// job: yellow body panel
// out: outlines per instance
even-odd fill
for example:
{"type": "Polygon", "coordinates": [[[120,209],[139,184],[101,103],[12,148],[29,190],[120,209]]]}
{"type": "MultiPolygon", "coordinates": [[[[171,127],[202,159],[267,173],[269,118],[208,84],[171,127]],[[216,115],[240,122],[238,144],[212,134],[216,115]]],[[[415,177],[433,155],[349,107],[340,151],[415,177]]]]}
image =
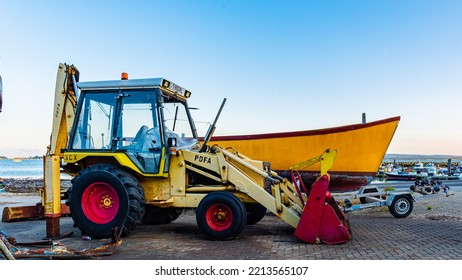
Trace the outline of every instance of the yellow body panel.
{"type": "MultiPolygon", "coordinates": [[[[88,157],[88,158],[92,157],[97,159],[97,163],[104,162],[100,159],[107,158],[113,158],[122,166],[124,166],[144,176],[149,177],[164,177],[168,176],[168,173],[163,173],[165,162],[165,160],[161,160],[160,164],[159,173],[153,174],[148,173],[144,173],[132,162],[128,156],[124,153],[116,152],[118,153],[108,152],[95,152],[89,151],[91,152],[65,152],[63,158],[64,162],[69,163],[75,163],[80,161],[88,157]]],[[[163,149],[161,158],[165,158],[165,149],[163,149]]]]}
{"type": "MultiPolygon", "coordinates": [[[[375,125],[360,125],[352,126],[353,129],[337,132],[333,128],[331,133],[313,133],[309,133],[299,136],[293,136],[286,134],[271,134],[267,137],[253,137],[250,135],[244,139],[235,139],[238,137],[229,137],[229,141],[226,136],[212,138],[210,145],[217,144],[223,147],[231,147],[251,158],[271,162],[271,170],[289,170],[290,167],[309,158],[313,158],[329,148],[337,150],[337,156],[330,172],[333,173],[365,173],[375,174],[379,167],[390,143],[398,124],[399,118],[394,118],[392,121],[379,123],[375,125]]],[[[303,170],[314,171],[319,171],[320,167],[318,163],[303,170]]]]}
{"type": "Polygon", "coordinates": [[[59,217],[61,214],[61,204],[60,181],[60,156],[46,156],[43,158],[44,162],[44,187],[45,189],[43,201],[44,207],[44,215],[47,217],[59,217]]]}

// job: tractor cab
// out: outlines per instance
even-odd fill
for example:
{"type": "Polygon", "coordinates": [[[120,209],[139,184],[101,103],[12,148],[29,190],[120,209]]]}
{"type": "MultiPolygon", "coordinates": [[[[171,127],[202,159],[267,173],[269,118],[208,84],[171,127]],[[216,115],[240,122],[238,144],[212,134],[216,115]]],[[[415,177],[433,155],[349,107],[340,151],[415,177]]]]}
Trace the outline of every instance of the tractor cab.
{"type": "Polygon", "coordinates": [[[82,82],[77,84],[80,89],[80,97],[74,122],[64,160],[69,163],[76,162],[84,159],[90,161],[92,156],[96,156],[100,159],[105,156],[117,160],[120,165],[131,167],[139,173],[163,175],[169,172],[170,149],[183,149],[194,150],[200,148],[196,129],[191,117],[187,101],[190,96],[191,92],[163,78],[155,78],[153,79],[142,79],[88,82],[82,82]]]}

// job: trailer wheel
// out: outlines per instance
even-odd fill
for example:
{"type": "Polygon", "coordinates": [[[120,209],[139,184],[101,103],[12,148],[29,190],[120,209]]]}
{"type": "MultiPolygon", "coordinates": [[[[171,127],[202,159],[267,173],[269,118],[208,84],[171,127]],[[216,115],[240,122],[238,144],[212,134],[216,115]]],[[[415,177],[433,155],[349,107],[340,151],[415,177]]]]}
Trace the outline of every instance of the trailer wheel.
{"type": "Polygon", "coordinates": [[[146,205],[145,208],[145,213],[142,219],[142,224],[153,225],[167,224],[176,220],[181,214],[183,210],[182,209],[174,208],[162,208],[152,205],[146,205]]]}
{"type": "Polygon", "coordinates": [[[252,225],[257,223],[263,219],[263,218],[266,214],[267,210],[264,206],[258,203],[244,203],[247,215],[247,225],[252,225]]]}
{"type": "Polygon", "coordinates": [[[411,213],[413,209],[413,200],[407,195],[397,195],[393,200],[390,206],[389,205],[389,210],[392,215],[397,218],[404,218],[411,214],[411,213]]]}
{"type": "Polygon", "coordinates": [[[103,164],[101,165],[93,165],[81,171],[72,181],[72,187],[69,198],[69,205],[72,218],[76,226],[81,230],[83,234],[89,235],[95,238],[103,238],[110,237],[113,228],[122,226],[122,235],[125,236],[134,229],[144,215],[144,193],[137,179],[126,172],[111,164],[103,164]]]}
{"type": "Polygon", "coordinates": [[[242,231],[246,224],[247,218],[246,211],[243,202],[230,192],[214,192],[205,196],[199,204],[196,215],[196,219],[198,226],[203,233],[211,239],[216,240],[230,240],[236,238],[242,231]]]}

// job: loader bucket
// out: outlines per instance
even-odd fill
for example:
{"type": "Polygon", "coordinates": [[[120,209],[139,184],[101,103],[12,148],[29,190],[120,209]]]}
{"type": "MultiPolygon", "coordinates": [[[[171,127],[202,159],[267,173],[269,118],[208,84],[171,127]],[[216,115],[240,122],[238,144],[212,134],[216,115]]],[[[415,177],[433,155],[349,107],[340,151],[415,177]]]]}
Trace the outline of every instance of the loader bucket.
{"type": "Polygon", "coordinates": [[[328,191],[328,187],[330,178],[328,174],[326,174],[319,178],[313,185],[294,235],[297,238],[307,243],[316,243],[335,244],[344,243],[351,240],[351,232],[348,220],[344,214],[339,208],[335,200],[328,191]]]}

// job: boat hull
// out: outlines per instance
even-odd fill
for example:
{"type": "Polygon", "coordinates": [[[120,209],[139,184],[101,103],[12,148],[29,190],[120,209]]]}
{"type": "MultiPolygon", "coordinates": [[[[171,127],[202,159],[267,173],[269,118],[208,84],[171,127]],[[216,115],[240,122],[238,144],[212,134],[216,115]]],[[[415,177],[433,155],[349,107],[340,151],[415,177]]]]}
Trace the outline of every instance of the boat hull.
{"type": "MultiPolygon", "coordinates": [[[[337,156],[333,165],[329,172],[332,176],[331,181],[330,191],[351,191],[367,184],[376,176],[378,170],[399,123],[400,116],[362,124],[357,124],[324,129],[264,134],[229,136],[216,136],[211,139],[210,144],[216,144],[225,148],[230,147],[253,159],[270,162],[272,169],[281,173],[286,177],[291,166],[322,154],[328,148],[337,150],[337,156]]],[[[320,168],[319,163],[306,168],[303,172],[304,181],[309,185],[315,181],[307,178],[315,178],[319,172],[320,168]]]]}
{"type": "Polygon", "coordinates": [[[414,181],[417,179],[417,175],[415,174],[403,174],[389,173],[387,172],[385,173],[387,181],[388,180],[392,180],[407,181],[414,181]]]}

